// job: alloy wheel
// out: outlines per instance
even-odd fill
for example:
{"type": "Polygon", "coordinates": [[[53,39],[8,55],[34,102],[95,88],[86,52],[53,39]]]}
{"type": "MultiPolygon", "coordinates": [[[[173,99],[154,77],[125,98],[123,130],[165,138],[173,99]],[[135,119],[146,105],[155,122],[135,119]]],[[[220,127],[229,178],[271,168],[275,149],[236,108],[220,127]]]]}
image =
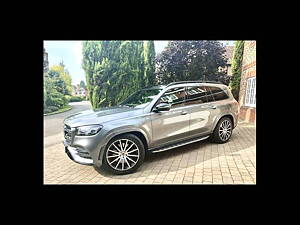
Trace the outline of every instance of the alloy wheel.
{"type": "Polygon", "coordinates": [[[219,131],[219,136],[222,141],[226,141],[230,138],[231,132],[231,125],[230,121],[226,120],[225,120],[220,124],[219,131]]]}
{"type": "Polygon", "coordinates": [[[132,141],[128,139],[121,139],[114,141],[109,147],[106,152],[106,159],[109,165],[109,166],[115,170],[123,171],[128,170],[132,168],[136,165],[138,161],[140,156],[140,152],[138,146],[132,141]]]}

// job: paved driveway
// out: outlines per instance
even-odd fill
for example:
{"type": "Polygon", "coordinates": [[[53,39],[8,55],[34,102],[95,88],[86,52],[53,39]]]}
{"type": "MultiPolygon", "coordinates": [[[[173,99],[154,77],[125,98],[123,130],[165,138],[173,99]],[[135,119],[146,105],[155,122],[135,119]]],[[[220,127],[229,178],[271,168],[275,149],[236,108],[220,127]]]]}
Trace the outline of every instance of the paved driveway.
{"type": "Polygon", "coordinates": [[[135,173],[121,176],[112,175],[102,171],[98,171],[92,166],[86,166],[78,164],[70,160],[64,152],[64,148],[62,143],[63,137],[62,132],[44,138],[46,144],[44,150],[44,184],[256,184],[256,129],[255,125],[244,123],[239,123],[232,136],[231,140],[225,144],[213,144],[206,140],[201,142],[195,143],[168,151],[154,154],[145,159],[144,163],[135,173]]]}
{"type": "Polygon", "coordinates": [[[44,116],[44,147],[48,147],[54,145],[52,144],[56,144],[60,143],[60,137],[62,133],[63,125],[63,120],[68,116],[84,110],[88,110],[92,108],[90,102],[88,101],[83,101],[81,102],[74,102],[69,104],[72,106],[72,109],[68,111],[62,113],[46,116],[44,116]]]}

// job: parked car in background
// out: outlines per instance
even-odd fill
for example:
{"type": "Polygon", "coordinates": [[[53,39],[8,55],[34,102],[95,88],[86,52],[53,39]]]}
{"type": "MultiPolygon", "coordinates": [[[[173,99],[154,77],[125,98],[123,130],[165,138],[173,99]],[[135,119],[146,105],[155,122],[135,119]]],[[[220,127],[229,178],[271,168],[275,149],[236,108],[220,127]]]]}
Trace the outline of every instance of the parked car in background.
{"type": "Polygon", "coordinates": [[[225,143],[230,139],[233,129],[237,126],[238,109],[238,105],[227,86],[218,83],[193,81],[177,82],[164,86],[159,86],[143,89],[133,94],[117,106],[85,111],[70,116],[64,120],[65,150],[68,156],[77,163],[91,165],[101,168],[116,174],[126,174],[135,171],[143,162],[146,153],[154,153],[172,149],[181,146],[196,142],[209,138],[214,142],[219,143],[225,143]]]}

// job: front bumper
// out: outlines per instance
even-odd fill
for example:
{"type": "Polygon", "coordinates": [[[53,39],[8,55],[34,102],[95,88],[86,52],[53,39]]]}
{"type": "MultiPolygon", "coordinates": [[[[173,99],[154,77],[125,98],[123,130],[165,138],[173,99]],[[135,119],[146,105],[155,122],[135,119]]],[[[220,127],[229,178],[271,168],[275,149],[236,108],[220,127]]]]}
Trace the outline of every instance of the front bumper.
{"type": "Polygon", "coordinates": [[[89,165],[93,165],[94,163],[93,164],[93,159],[90,159],[82,157],[79,154],[79,150],[75,148],[68,145],[66,141],[63,141],[63,143],[65,147],[65,151],[69,158],[75,162],[80,163],[78,164],[89,165]]]}

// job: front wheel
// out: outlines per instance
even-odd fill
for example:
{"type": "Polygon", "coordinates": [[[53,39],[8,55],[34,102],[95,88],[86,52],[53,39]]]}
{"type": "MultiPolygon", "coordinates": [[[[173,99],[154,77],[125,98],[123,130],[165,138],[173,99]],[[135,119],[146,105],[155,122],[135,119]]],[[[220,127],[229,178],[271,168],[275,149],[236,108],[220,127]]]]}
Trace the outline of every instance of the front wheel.
{"type": "Polygon", "coordinates": [[[115,174],[128,174],[133,172],[138,169],[144,160],[145,154],[145,150],[142,141],[136,136],[132,134],[124,134],[112,139],[108,144],[105,150],[103,160],[103,165],[105,169],[115,174]]]}
{"type": "Polygon", "coordinates": [[[216,126],[212,135],[211,138],[212,141],[218,143],[226,143],[230,138],[232,134],[232,130],[233,128],[231,119],[227,117],[225,117],[221,119],[216,126]]]}

